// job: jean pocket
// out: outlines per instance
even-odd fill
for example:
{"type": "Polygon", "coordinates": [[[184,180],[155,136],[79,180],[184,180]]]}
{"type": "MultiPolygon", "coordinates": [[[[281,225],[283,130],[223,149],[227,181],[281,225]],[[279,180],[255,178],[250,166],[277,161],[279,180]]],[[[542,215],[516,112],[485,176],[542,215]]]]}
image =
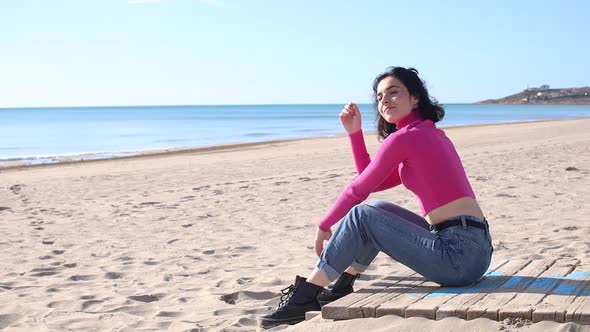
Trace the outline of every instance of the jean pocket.
{"type": "Polygon", "coordinates": [[[475,250],[486,252],[491,249],[491,245],[490,240],[487,234],[484,230],[470,228],[464,229],[460,227],[456,227],[453,231],[452,236],[459,242],[463,252],[471,252],[475,250]]]}
{"type": "Polygon", "coordinates": [[[457,227],[451,231],[443,235],[448,249],[450,261],[458,272],[459,279],[465,284],[469,284],[477,281],[489,266],[492,254],[492,248],[488,243],[487,234],[484,232],[479,233],[457,227]]]}
{"type": "Polygon", "coordinates": [[[469,252],[477,251],[482,253],[486,253],[491,250],[491,245],[490,247],[487,243],[487,239],[484,243],[483,239],[482,241],[476,241],[470,238],[464,237],[459,237],[459,241],[460,241],[463,247],[464,251],[469,252]]]}

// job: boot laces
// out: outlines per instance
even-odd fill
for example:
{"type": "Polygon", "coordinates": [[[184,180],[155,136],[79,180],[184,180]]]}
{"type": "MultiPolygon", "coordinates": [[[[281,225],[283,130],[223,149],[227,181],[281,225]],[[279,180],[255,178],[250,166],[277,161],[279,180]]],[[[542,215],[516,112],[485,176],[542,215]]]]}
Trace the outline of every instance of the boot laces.
{"type": "Polygon", "coordinates": [[[294,293],[297,288],[293,285],[291,285],[281,290],[281,293],[284,295],[281,295],[280,302],[278,306],[279,308],[287,304],[292,297],[294,293]]]}

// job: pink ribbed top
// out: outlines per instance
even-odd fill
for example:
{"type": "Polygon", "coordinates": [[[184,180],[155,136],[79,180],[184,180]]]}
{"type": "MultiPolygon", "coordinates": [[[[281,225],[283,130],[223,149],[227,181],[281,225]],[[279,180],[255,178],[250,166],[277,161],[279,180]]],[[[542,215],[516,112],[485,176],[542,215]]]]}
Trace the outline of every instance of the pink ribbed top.
{"type": "Polygon", "coordinates": [[[364,201],[371,193],[387,189],[402,184],[416,195],[420,204],[423,216],[441,206],[463,197],[475,197],[459,157],[452,143],[442,130],[437,128],[431,120],[425,120],[420,117],[417,111],[413,111],[396,125],[398,129],[395,133],[389,135],[382,143],[371,162],[365,145],[363,133],[360,131],[349,136],[351,143],[355,163],[359,176],[344,189],[332,207],[318,225],[321,230],[326,231],[346,215],[352,207],[364,201]]]}

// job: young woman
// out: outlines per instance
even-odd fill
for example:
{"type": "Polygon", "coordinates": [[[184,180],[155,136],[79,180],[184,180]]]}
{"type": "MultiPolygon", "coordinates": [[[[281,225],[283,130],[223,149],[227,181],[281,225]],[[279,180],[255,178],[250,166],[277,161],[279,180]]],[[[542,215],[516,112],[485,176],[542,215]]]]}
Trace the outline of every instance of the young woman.
{"type": "Polygon", "coordinates": [[[262,326],[296,323],[304,319],[305,312],[320,309],[320,301],[325,303],[350,293],[356,276],[365,271],[377,254],[381,251],[427,278],[443,286],[465,286],[478,281],[489,266],[493,250],[487,222],[470,185],[459,157],[451,141],[435,124],[444,117],[444,108],[430,97],[415,68],[390,67],[375,79],[373,86],[377,119],[377,133],[382,143],[372,161],[368,156],[361,128],[361,113],[354,103],[347,104],[340,114],[341,122],[349,135],[358,175],[342,192],[332,207],[318,225],[315,241],[315,250],[320,258],[315,268],[307,279],[297,275],[295,283],[287,288],[277,309],[264,313],[259,319],[262,326]],[[361,204],[371,193],[394,187],[402,184],[416,195],[421,207],[422,216],[389,202],[377,201],[367,205],[361,204]],[[341,223],[333,235],[330,227],[342,219],[341,223]],[[324,240],[329,240],[324,248],[324,240]]]}

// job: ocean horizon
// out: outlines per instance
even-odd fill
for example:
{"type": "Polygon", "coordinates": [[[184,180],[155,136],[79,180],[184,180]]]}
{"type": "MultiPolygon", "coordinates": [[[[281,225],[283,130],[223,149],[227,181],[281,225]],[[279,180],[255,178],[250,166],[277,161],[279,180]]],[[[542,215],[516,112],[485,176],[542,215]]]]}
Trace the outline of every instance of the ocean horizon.
{"type": "MultiPolygon", "coordinates": [[[[0,165],[17,162],[21,164],[40,164],[83,159],[99,159],[140,154],[149,151],[155,151],[198,148],[210,146],[323,136],[335,136],[345,133],[337,117],[344,104],[264,104],[257,105],[120,106],[0,108],[0,165]]],[[[590,117],[590,105],[491,105],[469,104],[444,104],[447,116],[436,125],[440,127],[566,119],[590,117]]],[[[363,118],[363,131],[375,131],[375,116],[372,104],[359,104],[363,118]]]]}

